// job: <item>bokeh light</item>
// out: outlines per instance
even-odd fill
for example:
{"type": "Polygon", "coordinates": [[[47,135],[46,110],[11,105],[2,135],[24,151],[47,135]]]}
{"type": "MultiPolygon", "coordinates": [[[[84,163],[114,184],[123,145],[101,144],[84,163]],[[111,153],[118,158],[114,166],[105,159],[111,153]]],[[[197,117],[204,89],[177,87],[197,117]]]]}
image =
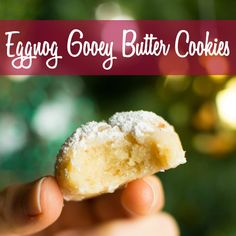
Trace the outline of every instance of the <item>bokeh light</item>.
{"type": "Polygon", "coordinates": [[[106,3],[99,4],[96,9],[95,12],[95,18],[98,20],[134,20],[134,18],[123,9],[121,7],[118,3],[114,2],[104,2],[106,3]]]}
{"type": "Polygon", "coordinates": [[[34,118],[32,124],[33,128],[37,134],[47,140],[52,140],[59,139],[64,136],[69,128],[69,125],[72,119],[72,118],[74,111],[73,101],[67,97],[63,96],[56,98],[55,100],[46,102],[40,105],[37,110],[34,116],[34,118]]]}
{"type": "Polygon", "coordinates": [[[30,78],[30,75],[9,75],[6,77],[13,81],[18,82],[22,82],[30,78]]]}
{"type": "Polygon", "coordinates": [[[236,129],[236,78],[233,78],[226,84],[226,88],[218,93],[216,97],[217,111],[218,109],[219,116],[223,123],[234,129],[236,129]]]}
{"type": "Polygon", "coordinates": [[[23,120],[10,113],[0,113],[0,156],[2,156],[13,153],[20,150],[26,144],[27,138],[27,127],[23,120]]]}

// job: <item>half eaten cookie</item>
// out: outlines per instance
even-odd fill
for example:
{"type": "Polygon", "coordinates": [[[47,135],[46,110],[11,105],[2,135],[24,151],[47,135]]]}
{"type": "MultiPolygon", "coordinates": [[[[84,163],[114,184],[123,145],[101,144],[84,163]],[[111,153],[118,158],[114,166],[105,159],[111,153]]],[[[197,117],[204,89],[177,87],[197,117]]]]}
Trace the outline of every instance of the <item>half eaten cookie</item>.
{"type": "Polygon", "coordinates": [[[121,186],[133,180],[175,167],[186,162],[185,155],[178,135],[172,126],[159,116],[152,112],[142,111],[132,111],[130,112],[123,112],[114,114],[107,122],[90,122],[77,129],[67,140],[59,152],[57,158],[55,171],[55,175],[62,192],[66,200],[80,200],[93,197],[105,193],[112,192],[121,186]]]}

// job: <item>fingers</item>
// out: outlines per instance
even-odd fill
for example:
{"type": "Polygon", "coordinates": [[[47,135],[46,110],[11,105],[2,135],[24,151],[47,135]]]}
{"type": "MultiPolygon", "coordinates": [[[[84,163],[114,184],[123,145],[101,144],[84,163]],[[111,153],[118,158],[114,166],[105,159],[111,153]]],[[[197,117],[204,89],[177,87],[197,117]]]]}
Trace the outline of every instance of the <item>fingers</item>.
{"type": "Polygon", "coordinates": [[[177,236],[179,235],[179,231],[176,223],[174,219],[169,215],[165,213],[158,213],[160,214],[138,218],[128,221],[126,220],[118,221],[108,224],[102,226],[90,232],[85,233],[83,236],[121,236],[125,235],[134,236],[141,236],[145,235],[152,236],[177,236]]]}
{"type": "Polygon", "coordinates": [[[146,217],[142,218],[138,218],[134,220],[128,221],[122,220],[124,221],[119,221],[108,224],[100,227],[96,229],[92,232],[88,232],[85,236],[121,236],[125,235],[134,236],[141,236],[145,235],[152,236],[178,236],[179,234],[178,228],[176,223],[174,219],[169,215],[165,213],[159,213],[159,214],[146,217]]]}
{"type": "Polygon", "coordinates": [[[95,200],[94,205],[95,213],[100,220],[107,220],[125,216],[142,216],[151,214],[161,210],[164,204],[164,195],[162,186],[160,181],[157,177],[153,176],[149,176],[129,183],[125,189],[120,190],[113,194],[109,194],[99,197],[95,200]]]}
{"type": "Polygon", "coordinates": [[[121,199],[122,205],[130,215],[137,216],[139,216],[151,214],[161,210],[164,204],[164,194],[161,182],[160,181],[157,177],[153,176],[149,176],[139,180],[134,181],[128,184],[127,188],[125,188],[122,194],[121,199]]]}
{"type": "Polygon", "coordinates": [[[93,206],[93,212],[98,222],[103,221],[112,220],[117,218],[124,217],[126,216],[126,212],[121,203],[121,196],[122,192],[123,191],[119,190],[112,194],[106,194],[94,199],[93,206]]]}
{"type": "Polygon", "coordinates": [[[63,205],[63,200],[62,195],[54,178],[52,177],[44,177],[44,178],[29,184],[10,187],[6,189],[0,193],[0,235],[21,234],[19,235],[31,234],[41,230],[45,228],[54,222],[59,216],[61,212],[63,205]]]}
{"type": "Polygon", "coordinates": [[[166,213],[157,213],[159,214],[149,216],[136,218],[134,219],[114,221],[110,223],[105,224],[96,228],[85,231],[81,231],[71,230],[58,233],[56,236],[74,236],[78,235],[83,236],[122,236],[126,235],[133,236],[141,236],[145,235],[152,236],[178,236],[180,235],[178,227],[175,221],[171,216],[166,213]]]}
{"type": "Polygon", "coordinates": [[[95,223],[97,223],[95,219],[94,220],[92,205],[90,201],[75,202],[71,201],[72,202],[65,202],[65,207],[64,205],[63,211],[56,223],[51,226],[53,227],[48,228],[47,232],[49,229],[51,234],[48,235],[53,235],[53,233],[59,229],[65,229],[70,228],[81,227],[79,228],[89,227],[95,223]]]}

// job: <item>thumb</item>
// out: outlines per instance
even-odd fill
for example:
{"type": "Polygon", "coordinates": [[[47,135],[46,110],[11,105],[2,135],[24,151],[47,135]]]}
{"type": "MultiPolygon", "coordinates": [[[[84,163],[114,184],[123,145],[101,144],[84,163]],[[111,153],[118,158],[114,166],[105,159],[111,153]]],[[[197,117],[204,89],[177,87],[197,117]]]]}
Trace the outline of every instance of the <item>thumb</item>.
{"type": "Polygon", "coordinates": [[[59,216],[61,212],[63,205],[63,198],[58,186],[54,178],[52,177],[45,177],[30,184],[13,186],[7,188],[0,193],[0,235],[9,235],[13,234],[22,235],[31,234],[42,230],[54,222],[59,216]]]}

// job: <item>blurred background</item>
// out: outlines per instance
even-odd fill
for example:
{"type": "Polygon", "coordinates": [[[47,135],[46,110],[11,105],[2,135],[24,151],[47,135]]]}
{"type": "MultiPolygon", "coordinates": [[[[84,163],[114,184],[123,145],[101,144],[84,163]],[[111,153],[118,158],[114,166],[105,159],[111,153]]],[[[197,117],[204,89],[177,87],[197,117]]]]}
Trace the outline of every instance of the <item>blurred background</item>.
{"type": "MultiPolygon", "coordinates": [[[[153,111],[162,116],[174,125],[182,140],[187,157],[188,163],[173,170],[158,174],[163,181],[166,194],[166,205],[165,210],[173,214],[179,222],[183,236],[236,236],[236,188],[235,184],[236,174],[236,77],[220,76],[198,77],[171,76],[161,77],[70,77],[52,77],[8,76],[0,78],[0,184],[1,188],[13,183],[30,181],[43,175],[53,174],[55,157],[59,148],[66,138],[81,124],[88,121],[106,119],[116,111],[136,110],[140,109],[153,111]]],[[[38,0],[32,1],[2,0],[0,4],[0,19],[7,19],[164,19],[235,19],[236,1],[212,0],[204,1],[174,0],[170,1],[158,0],[131,0],[127,1],[73,0],[69,1],[61,0],[38,0]]],[[[203,66],[208,67],[207,63],[203,62],[203,66]]]]}

